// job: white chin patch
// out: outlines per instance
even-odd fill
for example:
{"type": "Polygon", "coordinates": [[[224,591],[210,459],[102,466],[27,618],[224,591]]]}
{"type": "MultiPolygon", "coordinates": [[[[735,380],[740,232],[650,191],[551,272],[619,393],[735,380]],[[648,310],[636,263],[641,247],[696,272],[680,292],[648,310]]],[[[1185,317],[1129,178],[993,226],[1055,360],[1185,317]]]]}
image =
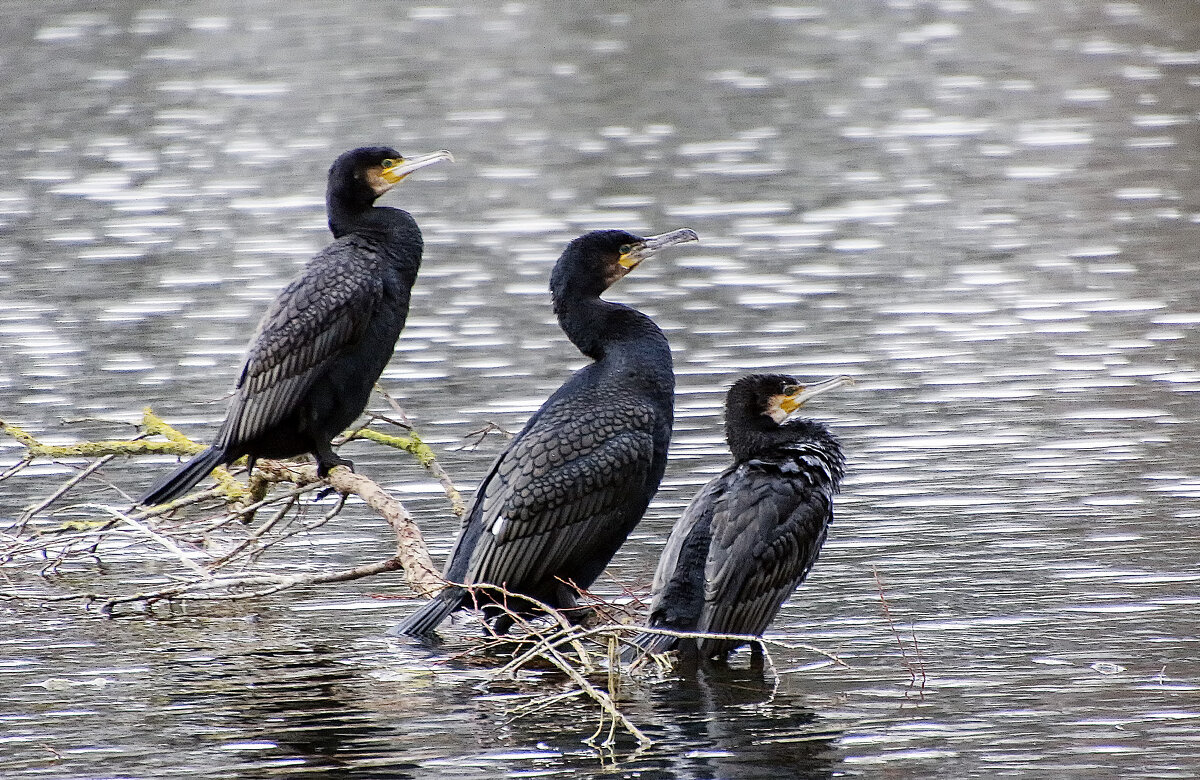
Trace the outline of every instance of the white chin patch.
{"type": "Polygon", "coordinates": [[[780,398],[772,398],[769,402],[765,413],[777,424],[781,424],[786,420],[789,415],[780,405],[780,398]]]}
{"type": "Polygon", "coordinates": [[[377,169],[372,169],[367,172],[367,185],[378,195],[382,195],[392,188],[394,185],[386,180],[377,169]]]}

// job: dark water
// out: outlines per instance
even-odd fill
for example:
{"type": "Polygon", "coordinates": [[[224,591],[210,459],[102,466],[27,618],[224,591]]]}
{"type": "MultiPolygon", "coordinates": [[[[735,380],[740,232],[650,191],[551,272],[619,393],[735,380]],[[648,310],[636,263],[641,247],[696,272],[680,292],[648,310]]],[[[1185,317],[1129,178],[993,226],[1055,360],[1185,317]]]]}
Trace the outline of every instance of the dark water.
{"type": "MultiPolygon", "coordinates": [[[[0,59],[0,416],[52,442],[122,430],[109,423],[62,424],[78,417],[135,421],[146,403],[200,438],[212,433],[247,337],[267,300],[324,241],[323,173],[336,152],[369,141],[413,152],[450,148],[460,162],[421,171],[389,197],[421,221],[428,247],[408,326],[385,380],[463,487],[474,486],[501,441],[459,452],[463,437],[490,419],[514,430],[581,360],[553,324],[544,282],[564,241],[590,228],[696,229],[703,243],[642,267],[612,294],[656,317],[676,349],[679,418],[667,479],[646,520],[609,570],[619,582],[645,582],[671,523],[696,487],[724,464],[718,406],[727,383],[748,370],[781,369],[815,378],[848,372],[860,383],[811,407],[842,436],[852,468],[823,560],[774,626],[774,636],[839,654],[847,668],[805,650],[776,650],[777,681],[737,677],[633,687],[625,707],[657,744],[604,757],[582,744],[595,726],[593,711],[568,703],[511,721],[518,697],[481,687],[487,670],[445,664],[381,638],[409,605],[370,596],[407,592],[393,579],[282,594],[262,602],[102,620],[71,607],[0,606],[0,775],[6,778],[325,777],[961,778],[968,777],[1186,778],[1200,773],[1199,390],[1200,246],[1200,13],[1192,1],[856,0],[837,3],[265,3],[4,3],[0,59]],[[900,641],[882,611],[880,582],[900,641]]],[[[347,566],[387,556],[391,532],[367,512],[357,508],[292,546],[280,569],[347,566]]],[[[360,469],[400,492],[442,558],[455,528],[435,483],[409,461],[362,444],[347,447],[360,469]]],[[[13,515],[69,469],[49,464],[0,485],[0,517],[13,515]]],[[[132,492],[147,485],[151,468],[115,463],[105,473],[132,492]]],[[[80,566],[54,586],[84,588],[93,572],[80,566]]],[[[12,462],[21,448],[0,440],[0,463],[12,462]]]]}

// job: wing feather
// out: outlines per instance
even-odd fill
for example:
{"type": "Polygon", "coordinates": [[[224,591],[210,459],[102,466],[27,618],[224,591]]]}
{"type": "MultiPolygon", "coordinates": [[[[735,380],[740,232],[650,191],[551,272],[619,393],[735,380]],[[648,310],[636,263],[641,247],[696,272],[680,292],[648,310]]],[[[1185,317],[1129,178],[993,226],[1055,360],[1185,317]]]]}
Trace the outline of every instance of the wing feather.
{"type": "Polygon", "coordinates": [[[222,447],[255,439],[296,411],[311,386],[333,359],[359,340],[383,296],[383,283],[378,269],[379,259],[370,242],[358,236],[347,236],[330,244],[310,261],[305,270],[284,289],[268,309],[252,339],[235,396],[218,440],[222,447]]]}
{"type": "Polygon", "coordinates": [[[738,486],[720,499],[713,518],[713,538],[706,567],[705,605],[699,624],[700,629],[722,633],[758,634],[766,629],[781,604],[808,574],[824,541],[832,514],[831,491],[797,479],[779,479],[778,471],[755,464],[744,464],[738,468],[738,486]]]}
{"type": "Polygon", "coordinates": [[[654,457],[653,411],[640,407],[633,410],[599,410],[593,415],[570,414],[569,410],[546,410],[497,461],[478,499],[478,521],[482,526],[467,566],[466,582],[506,583],[510,589],[528,589],[579,565],[579,549],[596,550],[599,541],[626,534],[630,523],[638,519],[645,506],[631,506],[629,496],[639,494],[648,477],[654,457]]]}

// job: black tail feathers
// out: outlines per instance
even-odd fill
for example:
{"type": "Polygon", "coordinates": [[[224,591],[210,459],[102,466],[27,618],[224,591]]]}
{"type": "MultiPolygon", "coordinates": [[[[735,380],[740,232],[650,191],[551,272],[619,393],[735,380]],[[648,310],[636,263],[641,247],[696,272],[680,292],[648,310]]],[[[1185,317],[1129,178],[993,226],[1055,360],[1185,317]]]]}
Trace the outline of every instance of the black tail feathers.
{"type": "Polygon", "coordinates": [[[643,655],[664,653],[675,648],[678,641],[677,637],[660,634],[648,633],[640,633],[630,640],[630,645],[622,649],[621,661],[627,664],[632,662],[643,655]]]}
{"type": "Polygon", "coordinates": [[[461,606],[466,592],[463,588],[451,586],[443,590],[436,596],[387,633],[394,636],[400,635],[418,637],[427,637],[453,612],[461,606]]]}
{"type": "Polygon", "coordinates": [[[165,503],[183,496],[217,467],[227,461],[223,450],[211,447],[195,456],[172,473],[156,481],[137,502],[142,505],[155,505],[165,503]]]}

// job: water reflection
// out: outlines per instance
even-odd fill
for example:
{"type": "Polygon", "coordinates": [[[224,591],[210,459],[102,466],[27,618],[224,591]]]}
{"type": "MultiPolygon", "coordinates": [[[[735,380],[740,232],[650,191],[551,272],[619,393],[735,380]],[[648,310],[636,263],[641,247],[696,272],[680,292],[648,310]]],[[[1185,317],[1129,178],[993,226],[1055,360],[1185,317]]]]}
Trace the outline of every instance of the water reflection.
{"type": "Polygon", "coordinates": [[[187,732],[195,747],[225,752],[222,771],[235,773],[240,777],[275,777],[288,774],[287,767],[302,767],[306,777],[402,778],[419,776],[408,773],[415,765],[389,750],[389,738],[395,730],[353,700],[360,672],[342,662],[338,654],[321,648],[268,650],[221,658],[203,657],[181,658],[172,663],[173,679],[164,706],[177,718],[197,720],[187,732]]]}
{"type": "MultiPolygon", "coordinates": [[[[802,771],[914,778],[957,776],[1188,777],[1198,764],[1195,555],[1200,469],[1195,402],[1200,383],[1194,250],[1200,19],[1188,2],[887,2],[869,5],[694,2],[629,6],[485,2],[240,5],[204,0],[186,5],[7,5],[0,88],[7,123],[0,156],[0,415],[51,442],[72,440],[61,418],[136,419],[145,403],[198,436],[213,430],[256,317],[300,264],[328,239],[321,204],[325,168],[336,153],[363,140],[453,150],[461,162],[402,195],[429,241],[408,327],[384,379],[463,488],[474,485],[503,442],[452,450],[488,419],[515,430],[578,362],[549,313],[546,277],[565,240],[595,226],[647,229],[685,222],[705,238],[697,253],[638,270],[614,295],[652,314],[672,339],[679,376],[677,432],[663,490],[611,569],[621,583],[646,582],[671,524],[693,492],[728,459],[720,434],[719,396],[737,374],[760,369],[861,378],[857,391],[815,411],[842,436],[852,467],[821,562],[773,627],[778,637],[835,651],[850,664],[784,676],[792,687],[758,703],[721,705],[724,694],[655,685],[631,698],[632,715],[664,741],[612,775],[760,776],[756,756],[775,755],[802,771]],[[928,676],[924,699],[907,696],[915,639],[928,676]],[[880,609],[884,598],[907,656],[880,609]],[[803,739],[771,745],[774,730],[803,739]]],[[[352,589],[254,607],[280,632],[245,645],[218,621],[101,624],[7,606],[0,613],[0,677],[13,702],[0,715],[0,774],[211,776],[349,772],[463,777],[605,773],[579,739],[579,712],[559,710],[509,725],[510,700],[480,692],[471,670],[430,673],[431,659],[397,660],[370,642],[409,608],[351,611],[352,589]]],[[[457,529],[426,474],[363,445],[350,454],[362,470],[401,492],[443,557],[457,529]]],[[[351,564],[386,554],[392,542],[373,517],[353,511],[292,550],[302,565],[351,564]]],[[[37,478],[68,471],[51,463],[0,486],[0,517],[45,494],[37,478]]],[[[126,488],[142,485],[144,468],[113,461],[105,474],[126,488]]],[[[782,669],[806,666],[799,649],[776,659],[782,669]]],[[[11,462],[21,448],[2,439],[0,460],[11,462]]]]}
{"type": "Polygon", "coordinates": [[[636,710],[657,727],[646,727],[649,735],[672,746],[670,751],[658,751],[658,756],[635,759],[622,765],[622,770],[638,772],[640,777],[689,779],[734,777],[755,780],[784,777],[812,780],[837,776],[841,758],[835,745],[841,733],[812,712],[803,694],[776,688],[780,681],[765,677],[761,670],[711,668],[703,670],[694,678],[672,680],[655,686],[636,710]]]}

